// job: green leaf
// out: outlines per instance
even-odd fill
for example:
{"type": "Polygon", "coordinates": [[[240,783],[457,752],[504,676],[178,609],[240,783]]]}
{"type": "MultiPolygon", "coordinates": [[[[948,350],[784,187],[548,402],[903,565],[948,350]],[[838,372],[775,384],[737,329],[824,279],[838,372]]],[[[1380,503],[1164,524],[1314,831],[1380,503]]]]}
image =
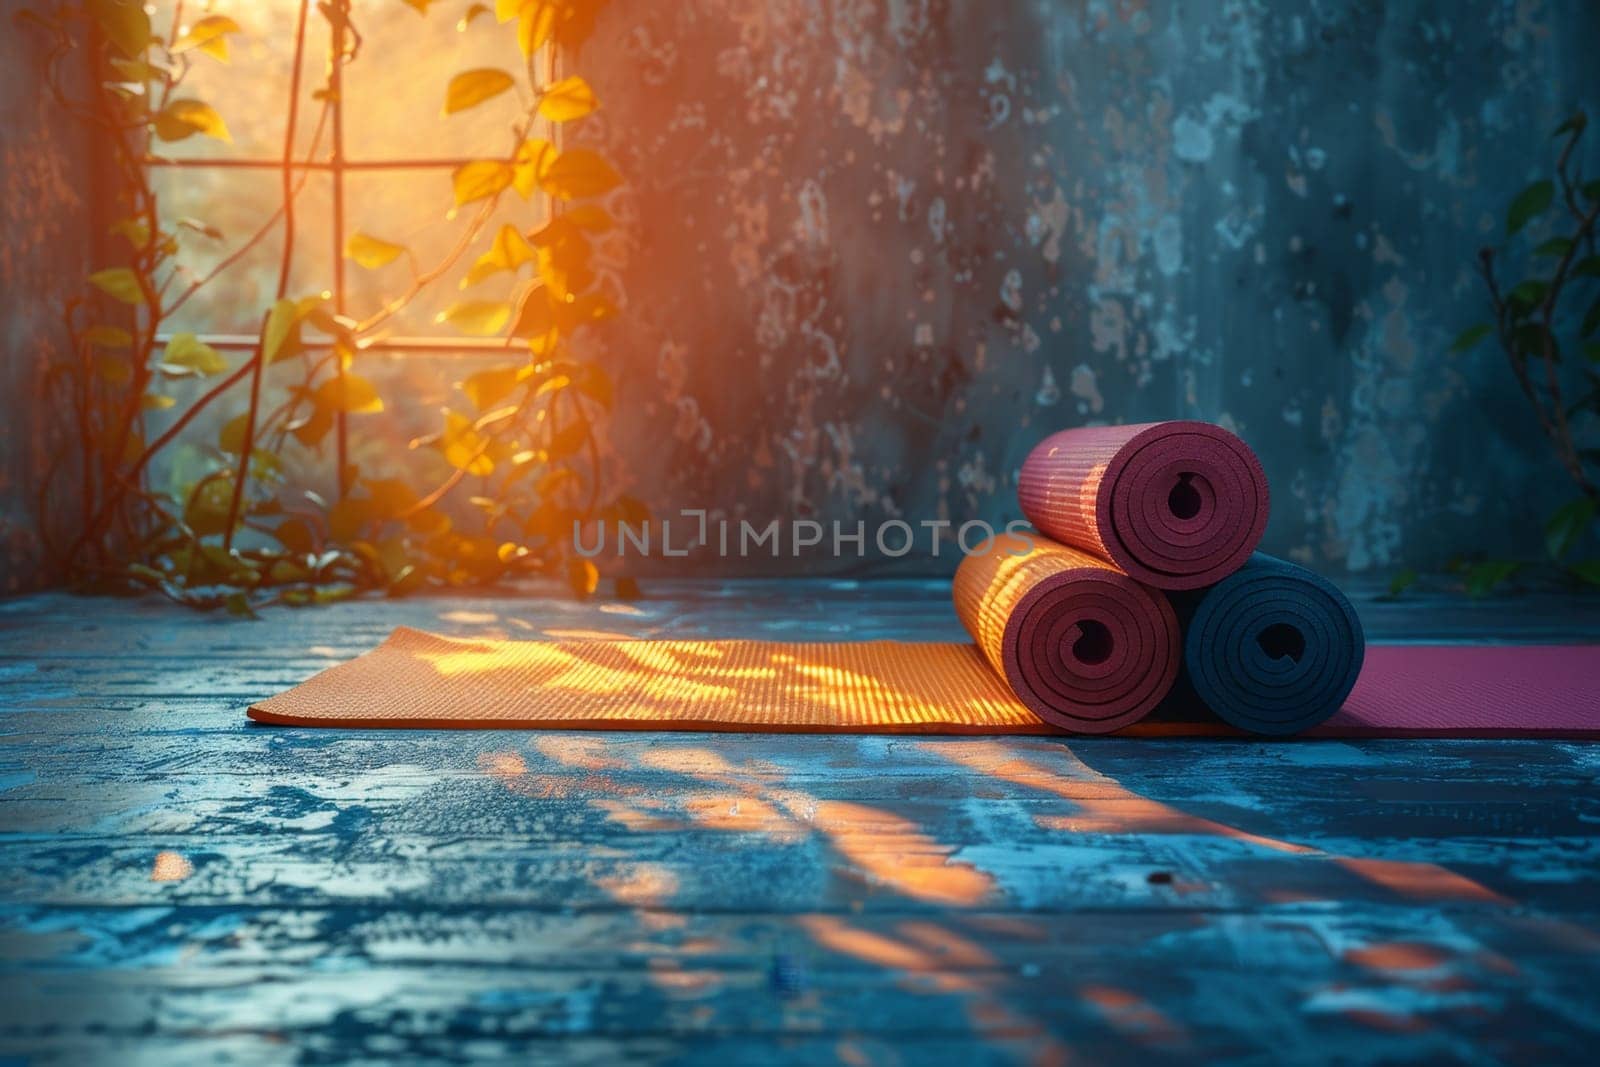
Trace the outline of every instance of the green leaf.
{"type": "Polygon", "coordinates": [[[1596,179],[1585,183],[1581,186],[1581,191],[1586,198],[1592,201],[1596,200],[1600,200],[1600,179],[1596,179]]]}
{"type": "Polygon", "coordinates": [[[1527,223],[1548,209],[1553,200],[1554,187],[1552,182],[1547,179],[1532,183],[1519,193],[1508,210],[1506,222],[1507,236],[1514,235],[1527,225],[1527,223]]]}
{"type": "Polygon", "coordinates": [[[111,44],[129,58],[137,59],[145,52],[152,38],[151,24],[142,4],[134,0],[89,0],[88,9],[111,44]]]}
{"type": "Polygon", "coordinates": [[[1597,298],[1586,311],[1580,327],[1581,336],[1588,337],[1600,328],[1600,298],[1597,298]]]}
{"type": "Polygon", "coordinates": [[[1579,110],[1564,121],[1554,130],[1552,137],[1558,137],[1569,132],[1581,133],[1585,129],[1587,122],[1586,112],[1579,110]]]}
{"type": "Polygon", "coordinates": [[[1560,560],[1583,535],[1588,530],[1596,515],[1596,503],[1588,497],[1580,497],[1557,510],[1546,523],[1544,529],[1547,550],[1553,559],[1560,560]]]}
{"type": "Polygon", "coordinates": [[[251,604],[247,594],[241,591],[228,594],[223,603],[228,615],[252,619],[259,619],[260,617],[251,604]]]}
{"type": "Polygon", "coordinates": [[[1537,279],[1529,279],[1520,283],[1512,289],[1508,296],[1509,301],[1523,308],[1531,310],[1542,303],[1549,290],[1548,282],[1537,279]]]}
{"type": "Polygon", "coordinates": [[[513,76],[502,70],[490,68],[482,68],[466,71],[453,77],[449,83],[443,114],[450,115],[469,109],[512,88],[515,83],[513,76]]]}
{"type": "Polygon", "coordinates": [[[1471,566],[1467,571],[1465,579],[1466,590],[1469,596],[1480,597],[1487,595],[1517,572],[1522,567],[1520,562],[1500,560],[1483,562],[1471,566]]]}
{"type": "Polygon", "coordinates": [[[1513,347],[1517,354],[1525,358],[1544,358],[1546,354],[1546,346],[1548,341],[1550,355],[1556,362],[1560,362],[1560,354],[1559,345],[1552,334],[1541,325],[1533,322],[1525,322],[1516,327],[1512,333],[1513,347]]]}
{"type": "Polygon", "coordinates": [[[1573,277],[1600,277],[1600,255],[1591,255],[1577,262],[1570,270],[1573,277]]]}
{"type": "Polygon", "coordinates": [[[1563,237],[1552,237],[1543,242],[1532,251],[1534,255],[1556,258],[1564,256],[1574,247],[1571,239],[1563,237]]]}
{"type": "Polygon", "coordinates": [[[1418,576],[1416,571],[1411,568],[1404,568],[1396,573],[1391,579],[1387,588],[1387,597],[1392,598],[1397,597],[1416,582],[1418,576]]]}
{"type": "Polygon", "coordinates": [[[538,107],[539,114],[550,121],[559,123],[580,119],[593,112],[599,104],[591,87],[582,77],[574,75],[560,80],[545,87],[541,94],[538,107]]]}
{"type": "Polygon", "coordinates": [[[98,288],[119,301],[131,305],[138,305],[144,303],[144,294],[139,282],[138,276],[131,268],[117,267],[95,272],[89,276],[89,281],[98,288]]]}
{"type": "Polygon", "coordinates": [[[1600,587],[1600,559],[1590,559],[1571,564],[1568,569],[1583,581],[1600,587]]]}
{"type": "Polygon", "coordinates": [[[1450,354],[1465,352],[1473,348],[1493,332],[1493,326],[1481,323],[1464,329],[1454,340],[1448,350],[1450,354]]]}
{"type": "Polygon", "coordinates": [[[164,141],[179,141],[199,133],[231,144],[232,137],[220,114],[209,105],[194,99],[171,100],[154,118],[153,123],[157,137],[164,141]]]}
{"type": "Polygon", "coordinates": [[[169,373],[192,373],[204,376],[216,375],[227,370],[228,366],[226,359],[212,347],[200,341],[192,333],[181,333],[173,336],[166,346],[161,359],[161,367],[169,373]]]}

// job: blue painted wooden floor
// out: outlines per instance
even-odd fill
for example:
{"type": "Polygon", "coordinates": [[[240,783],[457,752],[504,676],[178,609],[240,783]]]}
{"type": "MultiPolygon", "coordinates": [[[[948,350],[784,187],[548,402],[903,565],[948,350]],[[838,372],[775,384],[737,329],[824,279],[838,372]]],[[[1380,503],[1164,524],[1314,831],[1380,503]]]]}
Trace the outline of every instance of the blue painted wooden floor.
{"type": "MultiPolygon", "coordinates": [[[[313,731],[248,725],[244,706],[373,645],[398,623],[461,634],[962,638],[942,583],[660,585],[641,603],[578,605],[538,596],[355,603],[237,623],[140,603],[43,596],[0,603],[0,1055],[79,1063],[478,1060],[911,1063],[1127,1062],[1206,1056],[1240,1062],[1438,1060],[1478,1063],[1579,1061],[1600,1037],[1600,746],[1541,742],[1258,742],[313,731]]],[[[1600,613],[1589,603],[1546,598],[1382,604],[1356,594],[1376,638],[1600,639],[1600,613]]]]}

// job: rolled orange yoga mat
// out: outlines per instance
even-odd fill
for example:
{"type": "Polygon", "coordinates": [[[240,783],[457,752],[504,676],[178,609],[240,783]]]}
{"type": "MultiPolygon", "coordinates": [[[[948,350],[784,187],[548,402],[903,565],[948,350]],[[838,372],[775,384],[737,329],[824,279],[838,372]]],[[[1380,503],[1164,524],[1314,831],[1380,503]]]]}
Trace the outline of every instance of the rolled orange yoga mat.
{"type": "Polygon", "coordinates": [[[992,666],[1024,704],[1046,722],[1077,732],[1103,734],[1144,719],[1173,686],[1182,655],[1175,611],[1164,596],[1136,582],[1101,559],[1074,548],[1028,535],[1008,534],[994,540],[987,553],[967,555],[956,573],[953,592],[957,614],[992,666]]]}
{"type": "Polygon", "coordinates": [[[1216,425],[1192,420],[1148,424],[1068,429],[1049,436],[1028,455],[1021,470],[1018,492],[1021,508],[1033,526],[1048,537],[1108,559],[1133,578],[1160,589],[1194,589],[1218,582],[1246,562],[1264,533],[1269,507],[1267,480],[1257,457],[1238,437],[1216,425]]]}

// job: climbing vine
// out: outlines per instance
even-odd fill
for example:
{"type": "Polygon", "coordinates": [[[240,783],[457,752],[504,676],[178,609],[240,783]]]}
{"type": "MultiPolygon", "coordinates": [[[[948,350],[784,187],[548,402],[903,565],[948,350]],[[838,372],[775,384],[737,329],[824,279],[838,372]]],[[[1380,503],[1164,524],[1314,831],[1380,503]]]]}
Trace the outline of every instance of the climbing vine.
{"type": "MultiPolygon", "coordinates": [[[[354,314],[333,308],[328,292],[299,293],[292,287],[297,203],[314,160],[325,153],[344,68],[362,60],[362,36],[349,0],[300,1],[289,25],[272,31],[293,34],[278,207],[249,235],[225,235],[204,219],[173,216],[156,191],[149,164],[167,145],[195,137],[231,142],[227,118],[185,86],[195,64],[226,61],[241,24],[220,9],[175,10],[162,27],[134,0],[91,0],[23,10],[14,18],[50,47],[50,90],[63,112],[92,131],[113,203],[109,251],[61,311],[71,357],[49,370],[47,401],[69,415],[73,440],[42,480],[37,509],[54,562],[82,588],[121,592],[155,590],[187,606],[249,614],[262,603],[316,604],[376,589],[396,595],[427,588],[490,583],[526,573],[562,574],[580,596],[594,593],[600,578],[592,563],[570,551],[573,523],[602,518],[641,519],[640,504],[604,492],[598,433],[612,400],[612,383],[600,365],[577,355],[572,341],[617,311],[591,265],[593,240],[614,225],[601,201],[621,180],[603,156],[583,147],[561,148],[538,132],[584,118],[599,103],[580,75],[540,79],[540,55],[576,56],[607,0],[498,0],[464,7],[457,25],[515,34],[525,65],[521,70],[479,69],[457,72],[439,86],[443,113],[452,116],[517,88],[527,104],[503,144],[456,168],[440,212],[455,217],[460,233],[441,261],[424,264],[392,234],[352,232],[343,251],[357,269],[376,270],[403,257],[412,265],[410,282],[378,306],[354,314]],[[502,337],[506,358],[462,380],[438,430],[410,444],[439,454],[446,476],[429,488],[363,470],[346,458],[345,438],[384,410],[378,389],[362,372],[364,350],[386,325],[423,292],[452,280],[463,296],[439,317],[466,335],[502,337]],[[249,351],[233,359],[194,334],[168,332],[172,317],[275,232],[283,235],[274,288],[249,351]],[[199,442],[204,468],[176,485],[157,485],[152,464],[208,411],[226,416],[214,441],[199,442]],[[304,96],[310,22],[325,19],[329,38],[320,87],[304,96]],[[326,497],[291,476],[307,456],[336,467],[337,491],[326,497]],[[228,242],[237,242],[205,273],[187,267],[190,244],[228,242]],[[501,204],[524,201],[539,226],[489,225],[501,204]],[[510,300],[478,299],[472,291],[499,275],[516,279],[510,300]],[[199,395],[181,405],[175,397],[186,381],[199,395]],[[463,507],[444,508],[446,497],[466,497],[463,507]]],[[[438,2],[403,0],[427,19],[438,2]]]]}
{"type": "MultiPolygon", "coordinates": [[[[1557,460],[1575,487],[1575,498],[1551,515],[1543,528],[1549,560],[1580,581],[1600,586],[1600,559],[1570,559],[1593,528],[1600,505],[1600,449],[1584,442],[1583,429],[1586,422],[1591,435],[1600,418],[1600,256],[1597,252],[1596,229],[1600,214],[1600,179],[1584,180],[1579,150],[1588,127],[1587,115],[1579,110],[1559,126],[1553,135],[1559,144],[1553,178],[1540,179],[1523,188],[1507,206],[1502,243],[1480,249],[1477,264],[1493,317],[1461,332],[1450,349],[1454,354],[1469,351],[1491,338],[1497,342],[1513,378],[1557,460]]],[[[1522,560],[1489,560],[1459,564],[1469,593],[1485,594],[1526,567],[1522,560]]],[[[1413,575],[1397,577],[1396,593],[1413,575]]]]}

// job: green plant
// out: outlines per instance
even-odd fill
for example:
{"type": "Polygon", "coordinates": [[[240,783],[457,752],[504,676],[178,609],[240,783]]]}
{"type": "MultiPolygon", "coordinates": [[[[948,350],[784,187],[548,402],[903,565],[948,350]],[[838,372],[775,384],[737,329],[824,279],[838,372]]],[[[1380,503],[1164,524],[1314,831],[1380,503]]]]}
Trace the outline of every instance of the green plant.
{"type": "MultiPolygon", "coordinates": [[[[1553,179],[1536,180],[1518,193],[1507,208],[1503,243],[1479,251],[1478,264],[1494,316],[1461,332],[1450,349],[1453,353],[1466,352],[1493,336],[1505,356],[1513,376],[1561,466],[1576,487],[1577,496],[1550,516],[1544,529],[1548,557],[1579,580],[1600,586],[1600,559],[1567,559],[1593,526],[1600,504],[1600,449],[1585,445],[1579,421],[1600,419],[1600,255],[1596,255],[1596,225],[1600,215],[1600,180],[1584,180],[1578,153],[1589,123],[1581,110],[1562,123],[1552,135],[1561,142],[1553,179]],[[1501,275],[1513,264],[1524,277],[1513,283],[1503,281],[1501,275]]],[[[1519,571],[1518,561],[1491,560],[1463,566],[1468,593],[1484,595],[1519,571]]]]}
{"type": "MultiPolygon", "coordinates": [[[[517,35],[525,70],[465,70],[441,86],[445,114],[462,112],[523,83],[529,103],[503,148],[456,169],[450,211],[462,213],[460,237],[442,261],[414,269],[406,289],[364,315],[340,314],[323,294],[291,291],[296,205],[313,154],[325,151],[328,121],[345,66],[358,60],[363,41],[348,0],[300,1],[292,26],[294,58],[282,152],[281,205],[211,271],[198,275],[184,266],[187,243],[223,239],[205,220],[170,217],[153,186],[147,160],[166,144],[198,136],[231,140],[223,114],[184,91],[193,64],[224,59],[239,22],[215,10],[186,24],[181,0],[161,32],[136,0],[90,0],[22,11],[15,18],[50,41],[49,89],[64,112],[90,127],[113,187],[115,251],[62,311],[72,358],[49,371],[50,400],[72,416],[74,448],[45,473],[38,504],[45,542],[59,567],[83,588],[117,592],[158,591],[180,603],[247,614],[261,602],[316,603],[375,589],[397,594],[424,588],[493,582],[519,573],[562,573],[581,596],[597,588],[595,566],[569,551],[572,523],[642,510],[627,498],[605,499],[596,428],[611,402],[612,386],[602,367],[573,355],[570,338],[615,314],[590,265],[592,238],[613,225],[597,200],[621,181],[606,159],[586,148],[561,149],[534,134],[537,124],[580,120],[599,104],[579,75],[542,82],[536,73],[542,49],[570,56],[585,41],[605,0],[505,0],[468,6],[460,24],[497,22],[517,35]],[[505,274],[518,280],[510,300],[463,299],[442,316],[466,334],[504,336],[507,359],[458,383],[466,403],[445,412],[441,430],[412,444],[437,450],[449,473],[428,490],[359,469],[346,458],[347,424],[383,410],[377,387],[360,373],[363,345],[412,300],[455,270],[474,249],[482,249],[461,282],[463,290],[505,274]],[[172,315],[280,227],[284,237],[274,293],[252,351],[239,365],[192,334],[166,332],[172,315]],[[204,448],[206,467],[174,491],[152,485],[152,463],[207,411],[225,403],[242,408],[204,448]],[[308,20],[327,20],[330,43],[309,150],[296,160],[308,20]],[[562,208],[534,231],[487,225],[503,198],[539,196],[562,208]],[[307,465],[296,450],[336,464],[337,493],[327,501],[285,473],[307,465]],[[438,505],[470,485],[472,520],[458,525],[438,505]],[[200,378],[207,387],[187,407],[176,404],[172,382],[200,378]],[[88,79],[65,78],[65,61],[76,55],[89,69],[88,79]],[[152,412],[164,412],[165,429],[150,431],[152,412]],[[94,87],[74,96],[68,83],[94,87]]],[[[409,251],[378,235],[355,233],[345,254],[361,268],[378,268],[409,251]]],[[[426,17],[430,0],[405,0],[426,17]]]]}

